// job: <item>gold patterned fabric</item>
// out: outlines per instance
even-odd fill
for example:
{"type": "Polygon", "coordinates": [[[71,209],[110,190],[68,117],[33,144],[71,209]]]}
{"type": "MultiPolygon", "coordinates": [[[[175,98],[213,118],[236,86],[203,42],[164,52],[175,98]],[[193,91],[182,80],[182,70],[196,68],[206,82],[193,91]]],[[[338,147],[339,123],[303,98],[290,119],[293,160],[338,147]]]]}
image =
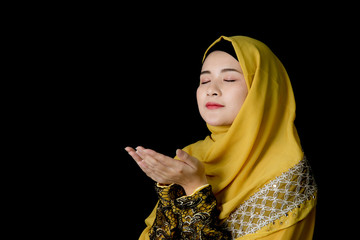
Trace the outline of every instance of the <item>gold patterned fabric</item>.
{"type": "MultiPolygon", "coordinates": [[[[316,202],[317,187],[307,160],[305,157],[304,159],[284,173],[272,180],[239,206],[222,225],[219,221],[219,212],[214,194],[210,185],[205,186],[199,189],[189,196],[185,196],[185,192],[181,186],[175,184],[162,187],[156,186],[156,190],[159,198],[159,202],[156,211],[156,218],[150,230],[150,239],[222,239],[249,239],[256,239],[262,236],[267,236],[269,231],[294,228],[297,220],[302,218],[309,213],[309,217],[315,217],[311,212],[316,202]]],[[[278,234],[283,234],[284,232],[279,231],[278,234]]],[[[289,235],[289,229],[285,232],[289,235]]]]}
{"type": "Polygon", "coordinates": [[[218,219],[219,212],[217,208],[216,199],[212,192],[211,186],[207,185],[190,196],[183,196],[186,194],[180,185],[172,185],[168,187],[162,187],[156,186],[156,190],[158,194],[159,200],[158,206],[156,212],[156,217],[153,225],[150,230],[149,235],[151,240],[164,239],[187,239],[191,240],[204,239],[231,239],[231,233],[220,225],[218,219]]]}
{"type": "Polygon", "coordinates": [[[265,233],[273,229],[272,227],[278,220],[279,228],[285,228],[294,223],[295,219],[300,216],[301,212],[303,213],[312,209],[312,204],[315,204],[316,198],[317,187],[311,171],[310,167],[306,158],[305,158],[288,171],[277,177],[260,189],[252,196],[238,207],[234,212],[232,212],[226,222],[229,231],[231,231],[234,239],[260,231],[262,228],[265,233]]]}
{"type": "MultiPolygon", "coordinates": [[[[159,202],[156,211],[156,218],[150,230],[150,239],[238,239],[257,239],[262,236],[266,237],[271,230],[278,229],[279,238],[274,236],[270,239],[287,239],[283,234],[296,234],[296,223],[300,219],[306,218],[304,216],[309,215],[308,218],[315,218],[315,213],[313,210],[316,200],[317,186],[313,177],[310,166],[306,158],[284,173],[272,180],[239,206],[235,211],[230,214],[223,224],[220,224],[218,211],[214,194],[210,185],[205,186],[199,189],[189,196],[185,196],[185,190],[180,186],[175,184],[162,187],[156,186],[156,191],[159,198],[159,202]],[[291,228],[295,228],[295,230],[291,232],[291,228]]],[[[313,228],[306,231],[306,235],[312,235],[313,228]]],[[[303,232],[299,239],[307,238],[303,232]]],[[[309,220],[300,224],[311,223],[309,220]]]]}

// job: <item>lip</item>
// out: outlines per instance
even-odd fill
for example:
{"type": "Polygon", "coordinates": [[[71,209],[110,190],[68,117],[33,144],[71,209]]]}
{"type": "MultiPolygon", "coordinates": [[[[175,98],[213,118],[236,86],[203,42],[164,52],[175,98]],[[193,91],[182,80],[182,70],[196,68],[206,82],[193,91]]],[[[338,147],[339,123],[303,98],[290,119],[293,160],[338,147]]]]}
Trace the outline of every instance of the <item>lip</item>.
{"type": "Polygon", "coordinates": [[[206,108],[210,109],[210,110],[214,109],[218,109],[223,107],[225,106],[217,103],[212,102],[208,102],[207,104],[206,102],[206,108]]]}

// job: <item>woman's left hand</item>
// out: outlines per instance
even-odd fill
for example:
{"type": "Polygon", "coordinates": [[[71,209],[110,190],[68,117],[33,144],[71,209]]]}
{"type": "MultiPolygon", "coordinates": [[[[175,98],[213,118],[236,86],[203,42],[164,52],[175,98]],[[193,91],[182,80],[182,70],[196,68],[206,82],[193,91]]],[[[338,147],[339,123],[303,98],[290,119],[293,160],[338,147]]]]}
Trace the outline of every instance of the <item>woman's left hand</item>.
{"type": "Polygon", "coordinates": [[[148,176],[155,181],[161,184],[170,184],[174,183],[182,186],[187,194],[188,195],[192,194],[196,188],[207,184],[204,165],[196,158],[179,149],[175,152],[180,160],[175,159],[156,152],[156,151],[139,147],[136,148],[137,151],[130,147],[126,147],[125,149],[129,154],[136,161],[139,166],[145,173],[148,176]]]}

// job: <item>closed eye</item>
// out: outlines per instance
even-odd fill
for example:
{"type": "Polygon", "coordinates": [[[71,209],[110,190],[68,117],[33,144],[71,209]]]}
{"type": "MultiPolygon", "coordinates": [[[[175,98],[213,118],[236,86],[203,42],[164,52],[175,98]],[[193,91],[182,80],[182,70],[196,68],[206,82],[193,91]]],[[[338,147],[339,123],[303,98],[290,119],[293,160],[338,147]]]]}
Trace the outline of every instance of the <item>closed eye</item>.
{"type": "Polygon", "coordinates": [[[226,82],[235,82],[237,80],[223,80],[226,82]]]}
{"type": "Polygon", "coordinates": [[[211,81],[205,81],[201,82],[201,84],[206,84],[210,82],[211,81]]]}

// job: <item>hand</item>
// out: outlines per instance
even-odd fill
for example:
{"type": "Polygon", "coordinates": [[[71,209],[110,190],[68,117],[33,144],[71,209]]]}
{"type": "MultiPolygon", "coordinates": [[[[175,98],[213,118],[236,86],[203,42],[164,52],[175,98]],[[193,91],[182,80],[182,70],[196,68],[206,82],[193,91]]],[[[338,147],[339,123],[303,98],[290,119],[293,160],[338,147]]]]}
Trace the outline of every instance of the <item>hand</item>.
{"type": "Polygon", "coordinates": [[[187,195],[189,195],[193,193],[195,189],[203,185],[207,184],[204,165],[196,158],[179,149],[175,152],[180,160],[175,159],[156,152],[156,151],[139,147],[136,148],[137,151],[130,147],[126,147],[125,149],[129,154],[136,161],[139,166],[145,173],[148,176],[155,181],[161,184],[170,184],[174,183],[182,186],[184,189],[187,195]]]}

